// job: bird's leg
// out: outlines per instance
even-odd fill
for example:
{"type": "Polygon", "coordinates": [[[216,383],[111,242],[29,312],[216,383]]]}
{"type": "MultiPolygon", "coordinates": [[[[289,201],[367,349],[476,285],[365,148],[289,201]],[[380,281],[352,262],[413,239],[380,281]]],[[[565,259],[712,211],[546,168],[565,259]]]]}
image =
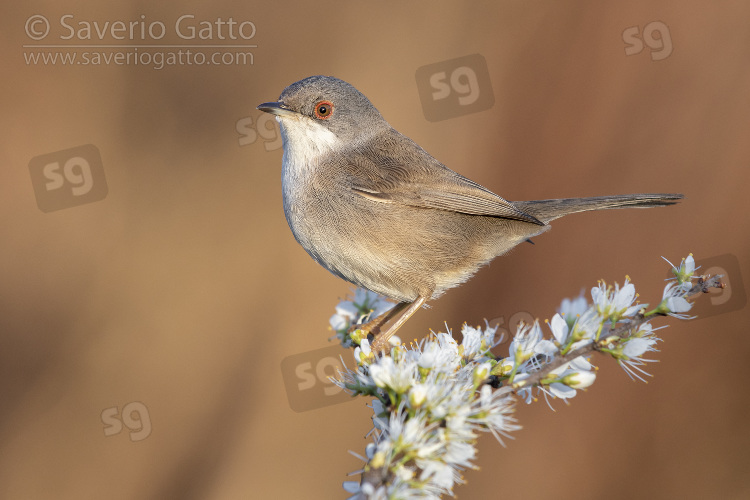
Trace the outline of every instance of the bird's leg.
{"type": "Polygon", "coordinates": [[[401,310],[406,309],[395,322],[391,325],[389,329],[377,335],[370,348],[376,353],[387,352],[389,345],[389,340],[404,323],[418,310],[424,305],[428,298],[424,296],[419,296],[416,300],[410,303],[404,302],[399,304],[392,309],[400,308],[398,309],[401,310]]]}
{"type": "Polygon", "coordinates": [[[410,304],[407,302],[400,302],[387,311],[363,324],[355,325],[350,326],[348,332],[350,334],[357,330],[363,330],[376,336],[380,331],[380,327],[402,311],[410,304]]]}

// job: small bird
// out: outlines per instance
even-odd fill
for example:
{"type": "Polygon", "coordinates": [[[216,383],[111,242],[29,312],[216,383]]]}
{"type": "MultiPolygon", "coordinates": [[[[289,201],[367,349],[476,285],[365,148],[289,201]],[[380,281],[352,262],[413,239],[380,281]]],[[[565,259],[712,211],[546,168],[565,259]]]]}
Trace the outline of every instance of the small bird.
{"type": "Polygon", "coordinates": [[[387,350],[389,338],[425,303],[469,279],[482,266],[525,241],[550,229],[549,222],[568,214],[592,210],[669,205],[684,197],[680,194],[640,194],[511,202],[445,166],[409,138],[392,128],[364,94],[342,80],[327,76],[311,76],[285,87],[278,101],[263,103],[257,109],[274,114],[279,123],[283,142],[282,182],[284,214],[295,238],[315,261],[344,280],[395,300],[397,304],[390,310],[358,327],[375,336],[372,347],[377,353],[387,350]],[[395,319],[388,329],[380,332],[382,326],[395,319]]]}

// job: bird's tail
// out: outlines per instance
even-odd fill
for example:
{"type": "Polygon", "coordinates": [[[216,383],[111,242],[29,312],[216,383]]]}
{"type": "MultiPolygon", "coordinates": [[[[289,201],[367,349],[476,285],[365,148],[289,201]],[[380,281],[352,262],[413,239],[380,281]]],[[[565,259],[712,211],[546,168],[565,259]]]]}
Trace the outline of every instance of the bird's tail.
{"type": "Polygon", "coordinates": [[[623,208],[648,208],[656,206],[665,206],[674,204],[685,197],[681,194],[641,194],[606,196],[585,198],[574,198],[511,202],[520,210],[535,217],[545,223],[569,214],[579,212],[597,210],[623,208]]]}

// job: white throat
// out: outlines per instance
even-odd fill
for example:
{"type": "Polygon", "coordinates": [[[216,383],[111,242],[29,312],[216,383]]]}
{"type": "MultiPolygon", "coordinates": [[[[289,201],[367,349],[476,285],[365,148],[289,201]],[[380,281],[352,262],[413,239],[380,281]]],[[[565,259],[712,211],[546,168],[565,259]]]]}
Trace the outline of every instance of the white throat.
{"type": "MultiPolygon", "coordinates": [[[[314,176],[312,171],[317,168],[324,156],[332,157],[340,139],[324,126],[307,117],[301,116],[276,117],[279,122],[283,141],[282,180],[282,186],[284,206],[288,219],[290,213],[295,210],[295,198],[304,186],[312,182],[314,176]]],[[[290,219],[293,232],[294,228],[290,219]]]]}
{"type": "Polygon", "coordinates": [[[286,116],[277,118],[280,125],[284,148],[283,160],[284,166],[294,166],[294,169],[304,169],[313,167],[322,155],[330,154],[339,141],[335,134],[334,134],[324,126],[305,116],[286,116]]]}

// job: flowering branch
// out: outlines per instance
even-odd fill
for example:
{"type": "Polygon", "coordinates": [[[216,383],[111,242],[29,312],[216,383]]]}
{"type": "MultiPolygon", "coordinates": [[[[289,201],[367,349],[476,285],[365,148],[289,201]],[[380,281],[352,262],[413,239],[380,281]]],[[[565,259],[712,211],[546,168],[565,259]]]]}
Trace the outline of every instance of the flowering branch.
{"type": "Polygon", "coordinates": [[[643,380],[642,375],[649,375],[640,367],[651,360],[642,358],[659,340],[649,321],[667,315],[682,319],[692,319],[685,314],[693,305],[687,300],[714,287],[723,288],[720,277],[694,277],[695,263],[692,254],[672,269],[675,278],[666,285],[660,303],[653,309],[636,301],[635,288],[627,277],[623,286],[608,286],[603,281],[591,290],[591,305],[582,297],[563,301],[560,312],[548,322],[553,337],[544,340],[538,320],[532,325],[520,324],[505,358],[498,358],[490,350],[499,344],[495,339],[496,327],[472,328],[464,323],[460,345],[449,333],[435,333],[415,344],[403,345],[394,336],[390,353],[379,357],[373,352],[365,335],[357,330],[349,334],[350,325],[360,323],[371,314],[380,315],[394,305],[370,292],[358,289],[353,300],[340,303],[330,322],[343,346],[354,347],[355,369],[346,369],[335,382],[353,394],[373,398],[373,442],[366,447],[365,467],[352,474],[361,474],[361,481],[344,483],[344,488],[354,495],[350,499],[423,498],[439,499],[442,494],[452,494],[454,485],[463,482],[461,471],[473,467],[478,432],[491,432],[502,444],[502,437],[519,428],[513,416],[515,396],[523,397],[528,404],[540,393],[546,397],[569,399],[593,383],[596,375],[589,358],[593,350],[613,357],[630,376],[643,380]]]}
{"type": "MultiPolygon", "coordinates": [[[[653,315],[667,316],[671,313],[666,310],[654,310],[651,316],[647,316],[643,308],[629,322],[612,329],[611,325],[608,330],[599,341],[583,345],[549,362],[540,370],[511,386],[504,388],[504,393],[526,386],[537,385],[555,369],[581,356],[585,356],[593,351],[607,351],[607,346],[613,338],[625,340],[638,330],[641,325],[652,319],[653,315]]],[[[686,300],[702,293],[708,293],[711,288],[724,288],[725,285],[721,282],[722,274],[713,276],[698,276],[694,285],[683,295],[686,300]]]]}

